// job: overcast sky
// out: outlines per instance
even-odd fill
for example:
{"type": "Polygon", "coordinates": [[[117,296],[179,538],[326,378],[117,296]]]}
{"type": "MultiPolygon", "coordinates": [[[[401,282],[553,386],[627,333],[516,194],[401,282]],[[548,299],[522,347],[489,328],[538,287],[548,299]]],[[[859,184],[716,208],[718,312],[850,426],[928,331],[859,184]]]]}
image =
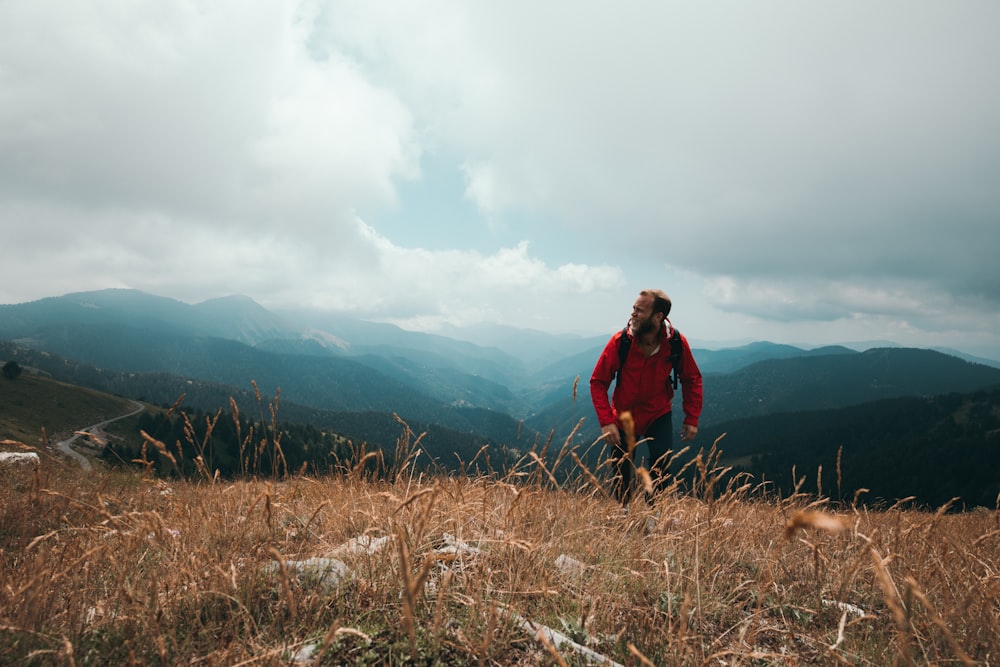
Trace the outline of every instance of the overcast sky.
{"type": "Polygon", "coordinates": [[[267,307],[305,306],[335,309],[426,331],[485,321],[583,335],[610,333],[624,324],[638,289],[659,286],[674,298],[673,322],[699,347],[754,339],[807,345],[876,340],[926,347],[947,346],[1000,359],[1000,38],[1000,2],[959,0],[634,2],[520,1],[325,2],[2,0],[0,6],[0,303],[15,303],[82,290],[125,286],[192,302],[245,293],[267,307]]]}

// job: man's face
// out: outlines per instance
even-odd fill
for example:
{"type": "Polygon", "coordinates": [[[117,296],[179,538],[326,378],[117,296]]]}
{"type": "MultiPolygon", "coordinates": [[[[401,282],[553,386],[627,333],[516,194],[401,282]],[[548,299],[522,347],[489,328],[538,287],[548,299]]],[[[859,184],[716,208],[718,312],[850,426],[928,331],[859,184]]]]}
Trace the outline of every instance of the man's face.
{"type": "Polygon", "coordinates": [[[652,296],[644,295],[640,295],[634,303],[630,324],[633,335],[644,335],[656,330],[660,325],[661,321],[659,316],[653,312],[653,305],[654,301],[652,296]]]}

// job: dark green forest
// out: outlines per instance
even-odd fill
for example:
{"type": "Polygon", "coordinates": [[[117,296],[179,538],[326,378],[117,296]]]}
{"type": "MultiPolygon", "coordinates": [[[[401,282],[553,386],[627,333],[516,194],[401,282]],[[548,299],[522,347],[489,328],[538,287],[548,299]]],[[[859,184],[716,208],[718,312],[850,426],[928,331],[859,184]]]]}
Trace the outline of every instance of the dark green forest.
{"type": "Polygon", "coordinates": [[[787,495],[796,490],[852,502],[857,493],[865,503],[890,503],[913,496],[915,504],[935,508],[957,498],[956,507],[996,507],[1000,490],[1000,388],[964,394],[954,393],[931,397],[902,397],[833,410],[787,412],[724,423],[702,431],[707,441],[725,435],[719,443],[723,463],[734,466],[734,473],[748,472],[757,480],[769,480],[776,492],[787,495]]]}
{"type": "Polygon", "coordinates": [[[277,477],[301,471],[323,474],[333,471],[338,463],[349,458],[347,444],[335,435],[323,432],[311,425],[256,421],[241,415],[221,411],[211,414],[196,410],[191,413],[167,410],[163,412],[143,412],[139,418],[134,433],[120,441],[111,441],[104,449],[102,456],[108,464],[147,467],[158,476],[195,478],[220,476],[228,479],[245,476],[277,477]]]}
{"type": "Polygon", "coordinates": [[[110,465],[145,469],[160,477],[198,479],[247,477],[278,478],[297,473],[325,475],[352,472],[358,465],[366,476],[379,477],[392,474],[406,464],[408,469],[448,474],[465,472],[482,473],[506,471],[523,456],[520,450],[478,439],[473,440],[433,425],[420,431],[397,417],[378,413],[350,413],[334,419],[342,432],[328,432],[314,425],[281,421],[263,416],[271,413],[272,402],[259,419],[249,418],[244,413],[220,410],[210,414],[200,410],[187,411],[175,406],[158,411],[146,411],[139,416],[132,432],[109,442],[101,456],[110,465]],[[343,432],[365,432],[368,437],[355,439],[343,432]]]}

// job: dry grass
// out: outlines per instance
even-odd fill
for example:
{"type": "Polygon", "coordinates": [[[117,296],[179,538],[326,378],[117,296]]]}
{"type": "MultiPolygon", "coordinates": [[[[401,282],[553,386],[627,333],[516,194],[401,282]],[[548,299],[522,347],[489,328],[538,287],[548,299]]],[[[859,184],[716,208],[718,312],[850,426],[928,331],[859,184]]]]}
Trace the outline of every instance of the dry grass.
{"type": "Polygon", "coordinates": [[[529,458],[517,477],[422,476],[404,464],[388,482],[364,479],[358,466],[330,478],[294,477],[278,482],[166,482],[123,471],[85,474],[49,458],[38,473],[0,472],[0,664],[102,665],[107,664],[287,665],[304,646],[317,664],[584,664],[584,656],[525,631],[521,618],[545,625],[622,665],[995,664],[1000,660],[1000,514],[994,511],[958,514],[834,507],[802,497],[782,500],[758,498],[751,487],[715,489],[708,457],[697,494],[668,493],[651,509],[639,500],[626,518],[596,484],[601,474],[584,473],[561,488],[529,458]],[[335,587],[300,578],[288,562],[335,555],[348,565],[353,576],[335,587]],[[351,553],[342,547],[357,537],[385,538],[382,550],[351,553]],[[650,533],[645,524],[656,512],[659,521],[650,533]]]}

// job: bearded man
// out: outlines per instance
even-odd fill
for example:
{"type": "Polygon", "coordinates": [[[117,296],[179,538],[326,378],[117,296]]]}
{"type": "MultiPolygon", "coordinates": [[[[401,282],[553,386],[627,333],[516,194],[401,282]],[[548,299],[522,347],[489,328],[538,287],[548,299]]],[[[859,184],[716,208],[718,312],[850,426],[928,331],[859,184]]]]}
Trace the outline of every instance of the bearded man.
{"type": "MultiPolygon", "coordinates": [[[[683,424],[680,433],[681,442],[688,442],[696,436],[703,402],[702,375],[694,359],[687,339],[674,328],[668,318],[672,305],[669,297],[661,290],[643,290],[635,301],[628,326],[612,336],[599,357],[590,380],[591,397],[604,438],[616,456],[615,496],[626,508],[631,499],[634,470],[635,443],[641,441],[649,446],[650,474],[655,490],[665,477],[669,454],[673,445],[672,402],[678,379],[682,393],[683,424]],[[608,394],[613,380],[615,385],[611,401],[608,394]]],[[[647,502],[652,503],[652,497],[647,494],[647,502]]]]}

